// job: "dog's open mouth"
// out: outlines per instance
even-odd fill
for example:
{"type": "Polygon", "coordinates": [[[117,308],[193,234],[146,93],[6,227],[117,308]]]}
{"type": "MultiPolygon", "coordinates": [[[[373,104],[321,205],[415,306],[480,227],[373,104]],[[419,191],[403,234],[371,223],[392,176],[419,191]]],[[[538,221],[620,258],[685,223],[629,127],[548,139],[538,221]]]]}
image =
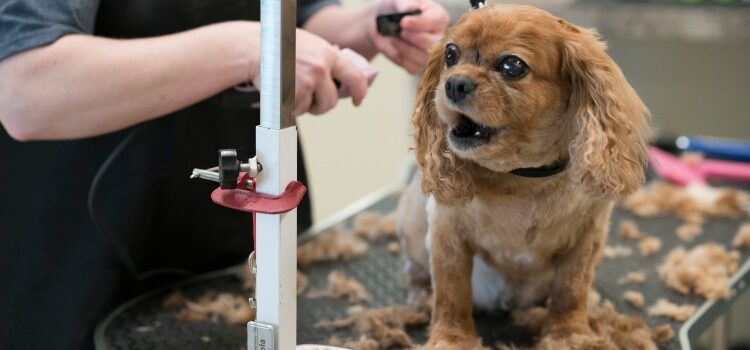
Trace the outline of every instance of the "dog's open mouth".
{"type": "Polygon", "coordinates": [[[461,115],[459,122],[449,132],[451,141],[459,148],[463,148],[465,149],[477,147],[489,141],[491,137],[498,133],[501,129],[488,126],[477,123],[471,119],[464,115],[461,115]]]}

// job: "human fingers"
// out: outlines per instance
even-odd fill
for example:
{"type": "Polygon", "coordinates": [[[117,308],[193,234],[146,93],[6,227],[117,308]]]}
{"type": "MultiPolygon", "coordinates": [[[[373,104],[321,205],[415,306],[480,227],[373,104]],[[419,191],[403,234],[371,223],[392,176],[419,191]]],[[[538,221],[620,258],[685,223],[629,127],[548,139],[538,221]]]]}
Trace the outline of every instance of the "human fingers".
{"type": "Polygon", "coordinates": [[[297,82],[297,86],[295,89],[295,116],[301,115],[305,113],[309,110],[313,100],[313,90],[309,88],[304,90],[297,82]]]}
{"type": "Polygon", "coordinates": [[[410,16],[406,16],[401,20],[400,24],[403,30],[421,31],[435,33],[441,33],[445,31],[450,20],[450,18],[446,10],[440,5],[431,1],[426,0],[418,3],[418,7],[421,11],[420,15],[410,16]]]}
{"type": "Polygon", "coordinates": [[[338,94],[337,89],[330,75],[327,75],[319,80],[314,92],[312,95],[312,102],[308,112],[314,115],[319,115],[324,113],[335,107],[338,101],[338,94]]]}
{"type": "Polygon", "coordinates": [[[411,74],[415,74],[421,71],[425,66],[427,59],[427,55],[426,51],[401,40],[396,39],[392,41],[393,46],[399,51],[399,55],[403,58],[400,64],[403,67],[411,74]]]}
{"type": "Polygon", "coordinates": [[[352,62],[347,59],[341,57],[335,61],[332,70],[332,77],[340,81],[343,86],[347,86],[351,95],[353,104],[358,107],[368,91],[368,82],[366,78],[359,68],[352,62]]]}
{"type": "Polygon", "coordinates": [[[409,43],[426,51],[430,49],[438,42],[439,42],[443,35],[442,33],[433,33],[418,31],[407,30],[403,30],[400,34],[400,38],[405,41],[409,43]]]}

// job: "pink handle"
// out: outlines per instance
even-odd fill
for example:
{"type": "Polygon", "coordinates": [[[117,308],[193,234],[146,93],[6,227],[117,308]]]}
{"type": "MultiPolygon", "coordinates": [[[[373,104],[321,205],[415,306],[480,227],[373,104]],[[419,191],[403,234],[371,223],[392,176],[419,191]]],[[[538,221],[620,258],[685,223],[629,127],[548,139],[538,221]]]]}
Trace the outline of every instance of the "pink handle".
{"type": "Polygon", "coordinates": [[[699,171],[709,177],[714,177],[731,180],[747,182],[750,182],[750,164],[737,162],[708,159],[704,160],[696,166],[699,171]]]}
{"type": "Polygon", "coordinates": [[[705,183],[706,179],[703,173],[697,169],[690,166],[680,161],[675,157],[669,153],[654,147],[650,147],[648,156],[652,169],[661,177],[673,182],[684,186],[693,183],[705,183]]]}

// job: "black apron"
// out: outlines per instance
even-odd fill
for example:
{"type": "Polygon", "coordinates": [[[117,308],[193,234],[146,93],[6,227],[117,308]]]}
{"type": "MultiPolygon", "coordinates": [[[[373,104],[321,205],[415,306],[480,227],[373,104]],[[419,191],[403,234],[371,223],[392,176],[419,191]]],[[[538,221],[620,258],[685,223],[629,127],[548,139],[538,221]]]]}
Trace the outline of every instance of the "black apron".
{"type": "MultiPolygon", "coordinates": [[[[0,127],[0,294],[0,349],[75,349],[92,347],[92,329],[103,315],[118,303],[144,290],[194,274],[224,267],[241,262],[252,249],[251,215],[214,205],[208,195],[218,184],[188,178],[193,167],[205,168],[217,165],[217,149],[236,148],[241,158],[254,155],[254,129],[259,121],[259,112],[249,107],[259,96],[230,90],[171,115],[103,136],[71,141],[18,143],[0,127]]],[[[97,14],[96,35],[121,38],[146,37],[172,33],[226,20],[258,20],[259,1],[168,0],[103,0],[97,14]]],[[[298,224],[300,232],[311,223],[309,201],[307,196],[298,210],[298,224]]],[[[297,175],[304,183],[305,175],[301,154],[297,175]]]]}

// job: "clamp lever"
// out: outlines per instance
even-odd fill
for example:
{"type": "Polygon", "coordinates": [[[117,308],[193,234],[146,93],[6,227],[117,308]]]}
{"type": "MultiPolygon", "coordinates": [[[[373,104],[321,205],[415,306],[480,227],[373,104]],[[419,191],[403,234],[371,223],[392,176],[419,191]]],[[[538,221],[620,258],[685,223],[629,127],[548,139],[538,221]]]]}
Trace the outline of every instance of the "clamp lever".
{"type": "MultiPolygon", "coordinates": [[[[257,161],[257,157],[250,158],[247,163],[239,162],[236,149],[220,149],[218,153],[219,166],[206,169],[193,169],[190,179],[199,178],[219,183],[221,189],[233,189],[237,188],[237,182],[241,172],[245,172],[251,177],[256,177],[263,169],[262,164],[257,161]]],[[[253,189],[254,185],[249,179],[246,184],[247,189],[253,189]]]]}

